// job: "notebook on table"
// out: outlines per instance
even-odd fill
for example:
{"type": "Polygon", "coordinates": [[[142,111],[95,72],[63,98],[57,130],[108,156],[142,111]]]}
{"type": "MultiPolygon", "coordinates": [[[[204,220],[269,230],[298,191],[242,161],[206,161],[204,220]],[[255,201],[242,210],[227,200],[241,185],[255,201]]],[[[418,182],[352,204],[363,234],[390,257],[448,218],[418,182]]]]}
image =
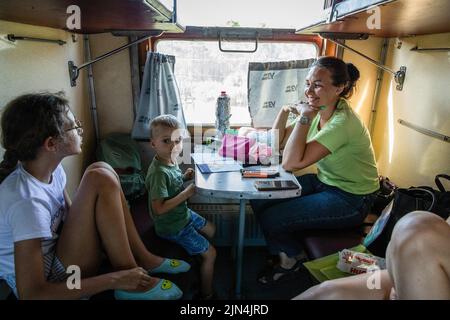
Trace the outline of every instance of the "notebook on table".
{"type": "Polygon", "coordinates": [[[217,163],[212,163],[208,164],[205,163],[201,164],[196,164],[199,169],[201,173],[211,173],[226,172],[239,171],[243,168],[238,164],[217,163]]]}

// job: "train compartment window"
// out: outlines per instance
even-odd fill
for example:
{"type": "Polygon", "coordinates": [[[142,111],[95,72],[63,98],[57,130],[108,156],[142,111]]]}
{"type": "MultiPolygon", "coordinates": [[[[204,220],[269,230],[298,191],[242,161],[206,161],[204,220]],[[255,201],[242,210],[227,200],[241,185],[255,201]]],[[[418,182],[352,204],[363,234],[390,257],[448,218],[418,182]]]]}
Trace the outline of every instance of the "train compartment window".
{"type": "MultiPolygon", "coordinates": [[[[226,91],[230,98],[231,113],[230,124],[234,126],[251,125],[250,117],[248,109],[247,86],[248,66],[249,62],[287,61],[313,58],[317,58],[317,50],[315,45],[311,43],[287,42],[259,42],[257,51],[253,53],[233,53],[220,51],[217,41],[211,41],[197,40],[193,41],[181,40],[163,40],[157,41],[157,51],[164,54],[176,56],[175,69],[175,75],[179,88],[186,120],[189,125],[213,125],[215,121],[215,108],[217,98],[222,91],[226,91]]],[[[234,43],[233,49],[247,50],[255,43],[234,43]]]]}

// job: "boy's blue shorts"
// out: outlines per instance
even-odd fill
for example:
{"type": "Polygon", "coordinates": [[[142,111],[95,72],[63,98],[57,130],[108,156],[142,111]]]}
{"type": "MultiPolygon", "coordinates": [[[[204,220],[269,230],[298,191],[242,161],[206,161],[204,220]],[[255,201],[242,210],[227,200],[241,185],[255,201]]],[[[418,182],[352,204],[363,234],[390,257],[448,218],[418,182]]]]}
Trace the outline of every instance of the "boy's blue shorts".
{"type": "Polygon", "coordinates": [[[209,241],[202,235],[198,231],[204,227],[207,223],[206,219],[189,209],[190,213],[190,219],[187,225],[181,230],[177,234],[168,236],[165,235],[161,237],[171,241],[175,242],[180,245],[191,255],[195,255],[203,253],[207,251],[209,247],[209,241]]]}

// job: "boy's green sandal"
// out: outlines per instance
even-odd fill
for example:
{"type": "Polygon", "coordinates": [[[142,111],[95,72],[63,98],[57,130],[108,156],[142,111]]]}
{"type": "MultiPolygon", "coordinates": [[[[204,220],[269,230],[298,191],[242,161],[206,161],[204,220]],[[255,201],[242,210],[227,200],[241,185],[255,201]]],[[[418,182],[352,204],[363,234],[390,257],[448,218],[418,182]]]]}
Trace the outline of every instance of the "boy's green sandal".
{"type": "Polygon", "coordinates": [[[144,292],[133,292],[121,290],[115,290],[114,295],[116,300],[177,300],[182,297],[183,293],[175,284],[168,280],[162,279],[151,289],[144,292]]]}
{"type": "Polygon", "coordinates": [[[181,273],[189,271],[191,266],[186,262],[182,260],[165,258],[163,262],[157,267],[153,269],[149,270],[148,269],[149,274],[161,273],[165,273],[174,274],[181,273]]]}

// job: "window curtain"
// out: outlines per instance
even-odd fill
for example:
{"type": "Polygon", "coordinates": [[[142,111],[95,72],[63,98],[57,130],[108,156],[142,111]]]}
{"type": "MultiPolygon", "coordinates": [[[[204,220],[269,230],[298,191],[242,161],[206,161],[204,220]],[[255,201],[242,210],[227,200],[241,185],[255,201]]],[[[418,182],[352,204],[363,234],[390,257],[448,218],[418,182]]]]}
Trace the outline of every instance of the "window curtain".
{"type": "Polygon", "coordinates": [[[148,52],[144,71],[144,75],[140,95],[138,110],[132,132],[132,137],[137,140],[148,140],[151,120],[160,115],[165,114],[170,114],[174,116],[180,121],[182,129],[186,129],[186,124],[182,107],[178,86],[175,78],[174,71],[175,57],[153,52],[148,52]]]}
{"type": "Polygon", "coordinates": [[[278,113],[282,106],[299,102],[300,100],[304,100],[304,86],[306,77],[310,67],[316,59],[307,59],[305,60],[299,60],[276,62],[266,62],[262,63],[254,62],[249,63],[248,80],[248,98],[249,110],[253,128],[268,128],[272,127],[278,113]]]}

